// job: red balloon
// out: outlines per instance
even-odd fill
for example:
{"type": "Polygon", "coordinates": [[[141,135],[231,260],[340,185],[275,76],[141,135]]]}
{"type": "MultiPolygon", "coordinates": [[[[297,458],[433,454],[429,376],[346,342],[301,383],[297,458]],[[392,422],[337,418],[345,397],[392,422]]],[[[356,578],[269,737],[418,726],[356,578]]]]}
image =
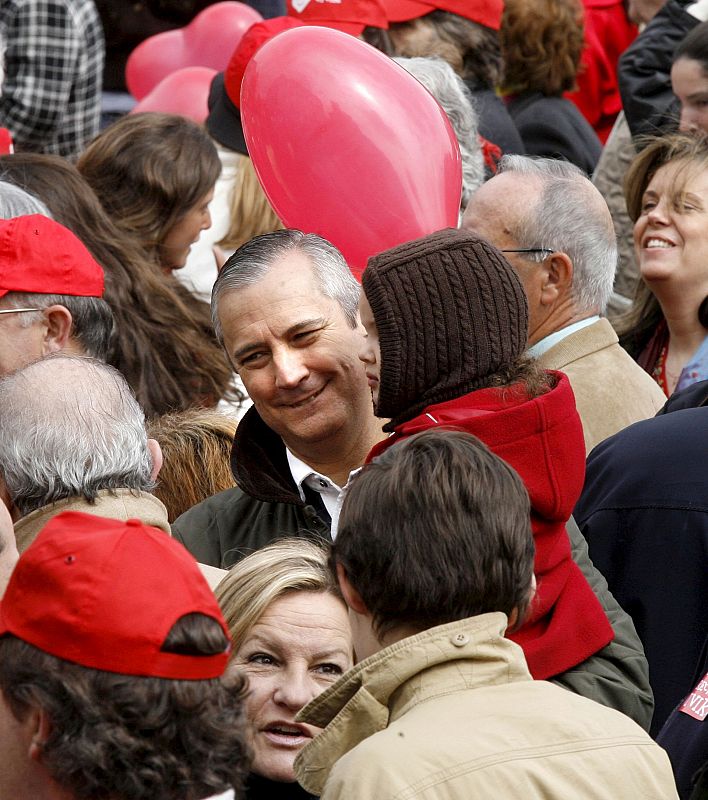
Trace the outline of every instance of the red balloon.
{"type": "Polygon", "coordinates": [[[241,93],[241,114],[246,142],[256,173],[273,208],[286,226],[320,234],[340,249],[357,278],[363,270],[369,257],[383,250],[446,227],[457,227],[462,185],[461,161],[458,143],[445,112],[417,80],[385,55],[350,35],[320,27],[304,27],[281,33],[258,50],[246,70],[241,93]]]}
{"type": "Polygon", "coordinates": [[[248,27],[262,20],[262,16],[253,8],[241,2],[221,2],[207,7],[186,27],[158,34],[146,39],[131,52],[126,65],[126,84],[129,91],[137,100],[141,100],[162,80],[171,73],[179,69],[192,66],[206,66],[218,71],[224,71],[233,52],[248,27]]]}
{"type": "Polygon", "coordinates": [[[150,93],[137,103],[130,113],[149,112],[160,112],[180,115],[191,119],[200,124],[204,123],[208,115],[208,99],[211,83],[217,71],[207,67],[188,67],[176,71],[165,78],[152,89],[150,93]]]}

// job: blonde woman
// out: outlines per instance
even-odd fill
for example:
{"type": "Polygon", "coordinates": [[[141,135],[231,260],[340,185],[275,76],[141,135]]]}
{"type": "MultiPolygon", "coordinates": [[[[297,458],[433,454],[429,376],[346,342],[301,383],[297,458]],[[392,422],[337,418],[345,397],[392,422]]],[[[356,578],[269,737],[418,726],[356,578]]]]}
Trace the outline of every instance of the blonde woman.
{"type": "Polygon", "coordinates": [[[352,666],[352,641],[346,607],[327,564],[328,550],[325,545],[301,539],[283,539],[256,552],[237,563],[217,587],[216,595],[232,635],[233,654],[230,669],[242,671],[248,678],[249,690],[245,706],[253,760],[246,796],[249,800],[280,798],[303,800],[310,797],[296,782],[293,766],[297,754],[316,734],[319,729],[295,722],[295,716],[302,707],[332,684],[352,666]]]}

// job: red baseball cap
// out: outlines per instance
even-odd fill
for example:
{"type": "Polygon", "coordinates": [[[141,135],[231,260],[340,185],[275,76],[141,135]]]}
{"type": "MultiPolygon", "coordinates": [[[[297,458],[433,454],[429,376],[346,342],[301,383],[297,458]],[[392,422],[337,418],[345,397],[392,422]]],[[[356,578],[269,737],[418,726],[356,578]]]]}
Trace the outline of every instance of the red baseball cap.
{"type": "Polygon", "coordinates": [[[496,30],[500,30],[504,4],[503,0],[428,0],[424,2],[417,0],[378,0],[384,7],[389,23],[403,22],[418,18],[436,10],[441,10],[453,13],[496,30]]]}
{"type": "Polygon", "coordinates": [[[287,14],[309,25],[319,25],[336,29],[358,37],[368,25],[379,28],[388,28],[388,22],[385,10],[380,0],[287,0],[287,14]]]}
{"type": "Polygon", "coordinates": [[[64,226],[43,215],[33,214],[0,221],[0,298],[9,292],[21,292],[92,297],[102,297],[104,288],[104,271],[80,240],[64,226]]]}
{"type": "Polygon", "coordinates": [[[93,669],[122,674],[184,680],[213,679],[222,675],[227,665],[229,651],[208,657],[164,652],[160,650],[172,626],[184,615],[198,612],[218,621],[229,640],[229,633],[214,596],[195,561],[185,548],[164,532],[134,519],[122,521],[76,512],[63,512],[52,519],[17,562],[0,605],[0,635],[10,634],[55,657],[93,669]]]}

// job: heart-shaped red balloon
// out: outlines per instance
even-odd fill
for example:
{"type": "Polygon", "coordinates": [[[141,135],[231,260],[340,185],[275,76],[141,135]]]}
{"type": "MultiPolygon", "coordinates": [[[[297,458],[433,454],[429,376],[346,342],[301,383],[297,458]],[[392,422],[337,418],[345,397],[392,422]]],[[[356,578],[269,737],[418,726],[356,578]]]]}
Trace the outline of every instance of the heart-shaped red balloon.
{"type": "Polygon", "coordinates": [[[251,25],[262,20],[262,16],[254,9],[244,3],[234,1],[217,3],[208,7],[194,18],[186,27],[158,34],[147,39],[135,48],[129,57],[126,66],[126,84],[129,91],[137,100],[141,100],[162,80],[177,69],[193,66],[209,67],[217,71],[223,71],[242,36],[251,25]]]}
{"type": "Polygon", "coordinates": [[[357,278],[363,270],[370,255],[446,227],[457,227],[462,182],[460,148],[445,112],[416,79],[383,54],[352,36],[323,27],[303,27],[279,34],[257,51],[246,70],[241,92],[241,114],[248,151],[263,189],[277,214],[286,226],[320,234],[340,249],[357,278]]]}
{"type": "Polygon", "coordinates": [[[172,73],[161,81],[132,109],[130,113],[149,112],[160,112],[184,116],[200,124],[204,123],[208,115],[208,99],[211,83],[217,71],[208,67],[187,67],[172,73]]]}

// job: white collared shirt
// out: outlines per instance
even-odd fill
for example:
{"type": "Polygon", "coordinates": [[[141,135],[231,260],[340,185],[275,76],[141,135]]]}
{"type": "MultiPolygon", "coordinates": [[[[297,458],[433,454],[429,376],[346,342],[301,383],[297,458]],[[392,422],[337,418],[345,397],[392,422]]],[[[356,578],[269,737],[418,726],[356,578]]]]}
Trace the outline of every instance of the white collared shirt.
{"type": "Polygon", "coordinates": [[[351,479],[360,471],[360,467],[350,472],[347,483],[344,487],[340,487],[327,477],[315,471],[308,465],[296,457],[286,446],[286,452],[288,463],[292,476],[302,500],[306,503],[306,498],[303,489],[303,483],[310,489],[319,493],[326,509],[332,519],[331,532],[333,541],[336,536],[339,515],[344,494],[351,479]]]}
{"type": "Polygon", "coordinates": [[[228,789],[227,791],[218,795],[210,797],[205,800],[235,800],[235,793],[233,789],[228,789]]]}
{"type": "Polygon", "coordinates": [[[532,346],[528,348],[527,354],[534,358],[538,358],[556,344],[575,332],[593,324],[600,319],[599,315],[594,315],[567,326],[547,336],[532,346]]]}

